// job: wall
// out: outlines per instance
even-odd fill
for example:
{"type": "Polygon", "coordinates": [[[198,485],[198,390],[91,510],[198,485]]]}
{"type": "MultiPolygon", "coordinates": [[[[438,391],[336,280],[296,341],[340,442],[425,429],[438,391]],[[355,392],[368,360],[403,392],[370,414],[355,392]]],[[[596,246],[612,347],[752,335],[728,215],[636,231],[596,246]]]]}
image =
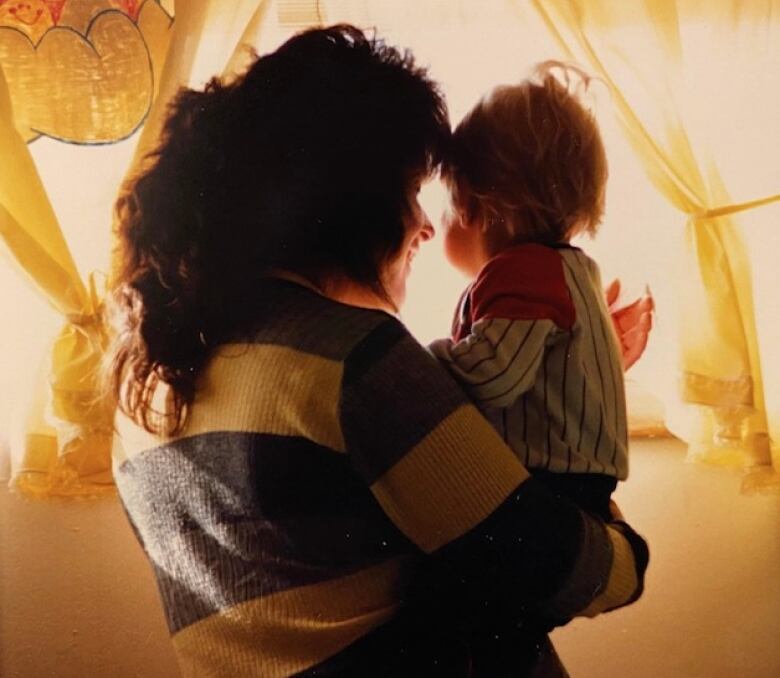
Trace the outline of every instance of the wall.
{"type": "MultiPolygon", "coordinates": [[[[591,620],[579,620],[556,632],[553,639],[574,678],[764,678],[780,674],[780,530],[780,496],[740,496],[738,474],[731,471],[683,464],[683,445],[666,440],[634,443],[632,478],[617,495],[625,514],[652,542],[652,559],[645,597],[635,606],[591,620]]],[[[176,677],[176,668],[149,569],[116,501],[52,503],[29,502],[1,488],[0,493],[0,674],[5,678],[164,678],[176,677]]]]}
{"type": "Polygon", "coordinates": [[[150,569],[134,539],[117,500],[50,502],[30,501],[11,493],[3,486],[0,490],[0,677],[9,678],[169,678],[178,674],[150,569]]]}

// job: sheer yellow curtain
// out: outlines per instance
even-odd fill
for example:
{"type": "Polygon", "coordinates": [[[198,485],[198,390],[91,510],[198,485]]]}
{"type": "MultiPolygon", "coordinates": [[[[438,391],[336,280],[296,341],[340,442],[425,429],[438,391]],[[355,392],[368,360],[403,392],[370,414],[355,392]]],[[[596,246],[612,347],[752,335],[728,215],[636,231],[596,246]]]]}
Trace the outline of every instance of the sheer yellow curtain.
{"type": "MultiPolygon", "coordinates": [[[[25,142],[42,135],[77,143],[111,143],[131,134],[145,121],[130,172],[157,141],[166,105],[181,85],[202,85],[211,75],[241,65],[245,52],[242,43],[261,40],[270,0],[238,0],[229,4],[216,0],[129,3],[116,0],[65,0],[49,4],[46,23],[19,42],[20,29],[12,23],[20,17],[0,14],[0,174],[0,236],[20,271],[67,321],[51,350],[51,363],[40,381],[26,426],[23,448],[14,455],[12,483],[27,493],[42,496],[95,495],[111,490],[110,451],[113,411],[100,392],[99,371],[107,334],[101,320],[102,295],[98,275],[82,279],[25,142]],[[69,70],[57,67],[64,62],[80,67],[69,70]],[[143,65],[131,57],[142,53],[143,65]]],[[[113,202],[114,195],[91,197],[113,202]]]]}
{"type": "MultiPolygon", "coordinates": [[[[69,321],[54,344],[51,380],[53,393],[52,412],[65,423],[61,447],[63,456],[77,455],[76,465],[86,475],[100,474],[100,465],[90,451],[106,447],[111,424],[89,381],[76,373],[80,368],[85,376],[97,368],[103,338],[97,318],[98,302],[93,285],[84,285],[60,229],[23,139],[14,126],[10,95],[6,81],[0,72],[0,155],[3,159],[0,169],[0,234],[13,257],[51,303],[69,321]],[[70,425],[78,426],[86,420],[91,421],[90,430],[74,436],[70,425]]],[[[58,440],[56,432],[39,420],[39,425],[28,432],[25,453],[16,477],[21,485],[30,489],[40,486],[33,477],[39,468],[64,477],[65,467],[54,470],[51,460],[56,457],[58,440]]]]}
{"type": "Polygon", "coordinates": [[[157,1],[120,8],[116,2],[74,2],[67,0],[45,6],[25,5],[8,12],[0,11],[0,158],[0,235],[17,267],[66,322],[53,343],[48,368],[40,374],[19,450],[15,450],[12,481],[22,490],[39,495],[99,494],[111,487],[108,459],[112,429],[112,412],[97,383],[106,337],[101,319],[100,276],[82,278],[25,142],[44,136],[78,144],[114,143],[133,133],[144,118],[154,93],[154,68],[164,51],[170,17],[157,1]],[[32,16],[20,16],[28,8],[32,16]]]}
{"type": "MultiPolygon", "coordinates": [[[[753,286],[771,284],[770,280],[756,278],[741,223],[743,213],[756,214],[780,200],[780,183],[755,182],[762,188],[754,192],[744,185],[735,203],[723,180],[724,164],[743,164],[728,169],[754,175],[757,169],[776,179],[780,174],[777,160],[759,163],[746,161],[717,151],[724,138],[756,123],[746,106],[776,105],[775,92],[780,88],[776,59],[774,69],[760,74],[769,53],[776,57],[780,4],[773,0],[745,3],[723,0],[704,3],[682,0],[639,0],[629,3],[612,0],[533,0],[534,9],[569,58],[582,64],[608,84],[621,127],[655,189],[685,217],[684,225],[669,224],[669,228],[685,228],[680,242],[685,264],[677,273],[676,285],[679,298],[680,392],[682,407],[667,402],[670,426],[690,442],[690,457],[719,463],[748,464],[764,486],[776,484],[780,458],[769,440],[780,441],[780,423],[774,414],[769,418],[764,388],[776,391],[780,377],[763,372],[753,286]],[[740,107],[731,107],[733,121],[717,115],[719,108],[735,100],[735,76],[747,81],[760,75],[740,107]],[[744,73],[734,67],[738,52],[751,50],[744,73]]],[[[766,306],[758,310],[764,324],[777,322],[777,310],[766,306]]],[[[777,138],[776,125],[764,122],[763,137],[768,140],[777,138]]]]}

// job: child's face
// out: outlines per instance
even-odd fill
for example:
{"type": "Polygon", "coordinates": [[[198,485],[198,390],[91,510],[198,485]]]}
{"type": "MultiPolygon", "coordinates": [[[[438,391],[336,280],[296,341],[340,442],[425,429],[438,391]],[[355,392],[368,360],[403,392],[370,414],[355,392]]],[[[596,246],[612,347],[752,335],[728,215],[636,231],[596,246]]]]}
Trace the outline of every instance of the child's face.
{"type": "Polygon", "coordinates": [[[458,270],[469,278],[475,278],[484,265],[490,258],[484,233],[478,224],[465,221],[462,214],[451,202],[449,208],[442,214],[442,226],[444,233],[444,251],[449,262],[458,270]]]}

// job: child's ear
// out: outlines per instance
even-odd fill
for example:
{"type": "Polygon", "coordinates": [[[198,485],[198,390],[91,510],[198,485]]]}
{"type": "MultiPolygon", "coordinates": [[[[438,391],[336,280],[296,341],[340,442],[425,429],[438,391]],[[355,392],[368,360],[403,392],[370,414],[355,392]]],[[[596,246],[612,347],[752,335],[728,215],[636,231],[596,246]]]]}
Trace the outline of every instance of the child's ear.
{"type": "Polygon", "coordinates": [[[476,231],[483,233],[487,231],[488,226],[485,218],[478,214],[474,214],[470,215],[465,212],[460,212],[459,216],[459,220],[462,227],[467,230],[476,231]]]}
{"type": "Polygon", "coordinates": [[[471,230],[478,227],[479,222],[469,216],[465,211],[457,210],[455,213],[454,225],[465,230],[471,230]]]}
{"type": "Polygon", "coordinates": [[[503,220],[498,215],[492,214],[485,215],[482,215],[477,221],[478,226],[481,233],[486,234],[490,231],[495,230],[497,224],[499,225],[503,223],[503,220]]]}

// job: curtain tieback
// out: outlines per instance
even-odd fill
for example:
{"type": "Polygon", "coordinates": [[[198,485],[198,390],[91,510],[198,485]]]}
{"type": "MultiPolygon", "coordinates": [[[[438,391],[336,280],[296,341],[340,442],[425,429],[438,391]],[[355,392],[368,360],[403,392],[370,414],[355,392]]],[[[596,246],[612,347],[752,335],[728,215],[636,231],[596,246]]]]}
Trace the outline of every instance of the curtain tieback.
{"type": "Polygon", "coordinates": [[[99,329],[104,326],[103,306],[103,295],[99,291],[98,276],[103,277],[103,274],[93,270],[88,277],[88,300],[85,305],[85,308],[94,309],[86,312],[65,314],[65,318],[68,323],[83,331],[90,330],[99,329]]]}
{"type": "Polygon", "coordinates": [[[718,207],[700,210],[691,215],[694,220],[703,220],[721,217],[748,210],[776,202],[780,201],[780,193],[760,199],[718,207]]]}
{"type": "Polygon", "coordinates": [[[68,323],[82,329],[86,329],[92,327],[96,327],[101,325],[103,321],[101,311],[91,313],[73,313],[65,315],[68,323]]]}

